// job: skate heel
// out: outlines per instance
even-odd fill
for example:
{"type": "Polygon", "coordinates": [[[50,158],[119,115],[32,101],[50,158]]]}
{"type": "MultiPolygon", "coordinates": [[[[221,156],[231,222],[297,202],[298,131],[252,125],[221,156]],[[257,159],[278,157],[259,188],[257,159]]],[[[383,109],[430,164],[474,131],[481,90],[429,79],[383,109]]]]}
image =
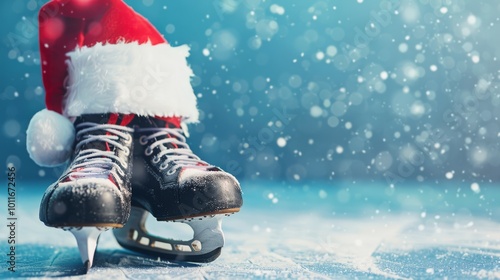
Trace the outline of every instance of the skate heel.
{"type": "Polygon", "coordinates": [[[94,255],[96,250],[98,237],[103,232],[110,228],[90,227],[82,227],[80,228],[63,228],[63,229],[71,232],[74,236],[77,242],[82,261],[87,272],[92,267],[93,263],[94,255]]]}
{"type": "Polygon", "coordinates": [[[162,238],[151,234],[146,230],[146,221],[148,216],[148,212],[138,207],[133,207],[131,213],[129,220],[123,228],[114,229],[113,232],[119,244],[125,248],[146,254],[165,258],[171,260],[193,262],[210,262],[216,259],[220,255],[224,242],[224,235],[221,228],[222,219],[225,215],[216,215],[205,218],[194,219],[190,220],[179,220],[178,222],[185,223],[191,227],[194,233],[192,239],[186,241],[162,238]]]}

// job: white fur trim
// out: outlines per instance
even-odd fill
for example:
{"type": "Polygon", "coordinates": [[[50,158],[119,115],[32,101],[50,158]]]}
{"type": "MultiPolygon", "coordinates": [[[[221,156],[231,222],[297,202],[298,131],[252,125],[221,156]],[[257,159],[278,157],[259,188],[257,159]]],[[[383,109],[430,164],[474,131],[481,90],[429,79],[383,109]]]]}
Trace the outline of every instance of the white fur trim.
{"type": "Polygon", "coordinates": [[[199,113],[196,107],[196,98],[189,80],[193,73],[186,60],[189,55],[189,47],[185,45],[177,47],[173,47],[168,44],[153,45],[149,43],[145,44],[131,43],[120,43],[118,44],[98,44],[92,47],[83,47],[69,53],[67,62],[69,75],[68,88],[64,105],[64,112],[66,116],[75,117],[83,114],[104,113],[117,113],[153,116],[180,116],[187,122],[197,122],[199,113]]]}
{"type": "Polygon", "coordinates": [[[44,109],[35,114],[30,121],[27,131],[27,150],[30,156],[39,166],[52,167],[60,165],[66,162],[71,156],[75,135],[74,127],[70,120],[55,112],[44,109]]]}

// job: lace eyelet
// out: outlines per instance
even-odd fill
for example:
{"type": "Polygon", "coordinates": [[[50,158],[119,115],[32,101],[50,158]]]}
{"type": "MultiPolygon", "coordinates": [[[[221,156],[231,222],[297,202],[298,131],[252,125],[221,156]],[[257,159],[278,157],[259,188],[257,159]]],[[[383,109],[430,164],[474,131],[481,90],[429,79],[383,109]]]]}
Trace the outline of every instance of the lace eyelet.
{"type": "Polygon", "coordinates": [[[119,175],[124,176],[125,176],[125,174],[123,170],[119,168],[115,169],[118,171],[119,175]]]}
{"type": "Polygon", "coordinates": [[[143,137],[142,135],[139,139],[140,144],[142,145],[146,145],[148,142],[146,138],[147,138],[147,137],[143,135],[143,137]]]}
{"type": "Polygon", "coordinates": [[[160,170],[163,170],[167,168],[167,164],[161,164],[160,166],[160,170]]]}
{"type": "Polygon", "coordinates": [[[150,147],[149,147],[145,149],[145,155],[148,156],[152,155],[153,151],[150,147]]]}
{"type": "Polygon", "coordinates": [[[130,149],[128,148],[126,148],[122,151],[124,151],[124,154],[128,156],[129,154],[130,156],[130,149]]]}
{"type": "Polygon", "coordinates": [[[126,143],[131,143],[132,141],[132,137],[129,133],[124,139],[126,143]]]}
{"type": "Polygon", "coordinates": [[[177,170],[173,168],[167,171],[167,175],[169,175],[169,176],[174,174],[176,171],[177,170]]]}
{"type": "Polygon", "coordinates": [[[160,161],[160,158],[159,158],[155,156],[152,160],[153,163],[156,164],[160,161]]]}

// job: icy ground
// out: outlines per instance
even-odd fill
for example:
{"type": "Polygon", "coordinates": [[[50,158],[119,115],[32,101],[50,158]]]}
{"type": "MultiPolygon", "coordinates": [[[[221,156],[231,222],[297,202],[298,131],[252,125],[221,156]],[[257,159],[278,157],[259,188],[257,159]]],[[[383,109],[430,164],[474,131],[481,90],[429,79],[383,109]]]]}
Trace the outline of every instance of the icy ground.
{"type": "MultiPolygon", "coordinates": [[[[224,220],[223,225],[226,235],[226,245],[220,258],[209,264],[174,263],[140,256],[120,248],[110,231],[102,235],[93,268],[86,279],[239,279],[243,278],[266,279],[298,278],[305,279],[377,279],[381,278],[402,279],[444,279],[500,279],[500,188],[492,186],[471,187],[465,184],[428,186],[423,185],[387,187],[383,184],[356,184],[310,185],[290,187],[261,182],[244,184],[245,205],[241,212],[224,220]]],[[[38,206],[43,190],[21,182],[24,188],[18,192],[18,222],[17,273],[11,273],[6,270],[4,259],[0,278],[19,277],[36,278],[69,276],[80,277],[81,266],[76,244],[70,233],[46,227],[38,221],[38,206]]],[[[155,233],[179,237],[186,236],[186,228],[166,224],[150,223],[155,233]]],[[[6,239],[2,238],[0,249],[2,257],[6,251],[6,239]]],[[[8,236],[5,227],[1,227],[0,236],[8,236]]],[[[0,219],[6,221],[5,210],[1,209],[0,219]]],[[[6,201],[3,193],[0,201],[6,201]]]]}

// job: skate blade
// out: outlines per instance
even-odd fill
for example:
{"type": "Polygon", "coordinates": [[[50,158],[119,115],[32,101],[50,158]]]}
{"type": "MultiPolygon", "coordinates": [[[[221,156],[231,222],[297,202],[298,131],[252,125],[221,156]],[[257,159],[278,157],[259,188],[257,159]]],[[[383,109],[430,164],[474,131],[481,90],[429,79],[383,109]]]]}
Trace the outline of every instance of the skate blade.
{"type": "Polygon", "coordinates": [[[49,227],[59,228],[64,230],[68,230],[72,228],[84,228],[88,227],[101,228],[119,228],[123,227],[123,224],[111,223],[67,223],[63,224],[44,224],[49,227]]]}
{"type": "Polygon", "coordinates": [[[221,227],[222,219],[225,214],[211,216],[203,219],[181,220],[193,229],[193,238],[187,241],[170,239],[160,237],[150,234],[146,229],[145,224],[149,213],[145,210],[137,207],[132,207],[131,215],[126,225],[120,229],[114,229],[113,232],[119,244],[124,247],[133,251],[161,257],[171,260],[193,262],[210,262],[214,260],[219,256],[224,243],[224,236],[221,227]]]}
{"type": "Polygon", "coordinates": [[[183,216],[165,219],[160,218],[156,219],[159,221],[174,222],[183,222],[197,220],[202,220],[208,218],[212,218],[216,216],[221,216],[225,217],[230,216],[240,211],[240,208],[232,208],[230,209],[226,209],[215,212],[203,213],[198,214],[189,216],[183,216]]]}
{"type": "Polygon", "coordinates": [[[96,250],[98,238],[101,233],[110,229],[109,227],[64,227],[61,229],[71,232],[74,236],[77,242],[78,247],[85,271],[88,272],[93,264],[94,255],[96,250]]]}

